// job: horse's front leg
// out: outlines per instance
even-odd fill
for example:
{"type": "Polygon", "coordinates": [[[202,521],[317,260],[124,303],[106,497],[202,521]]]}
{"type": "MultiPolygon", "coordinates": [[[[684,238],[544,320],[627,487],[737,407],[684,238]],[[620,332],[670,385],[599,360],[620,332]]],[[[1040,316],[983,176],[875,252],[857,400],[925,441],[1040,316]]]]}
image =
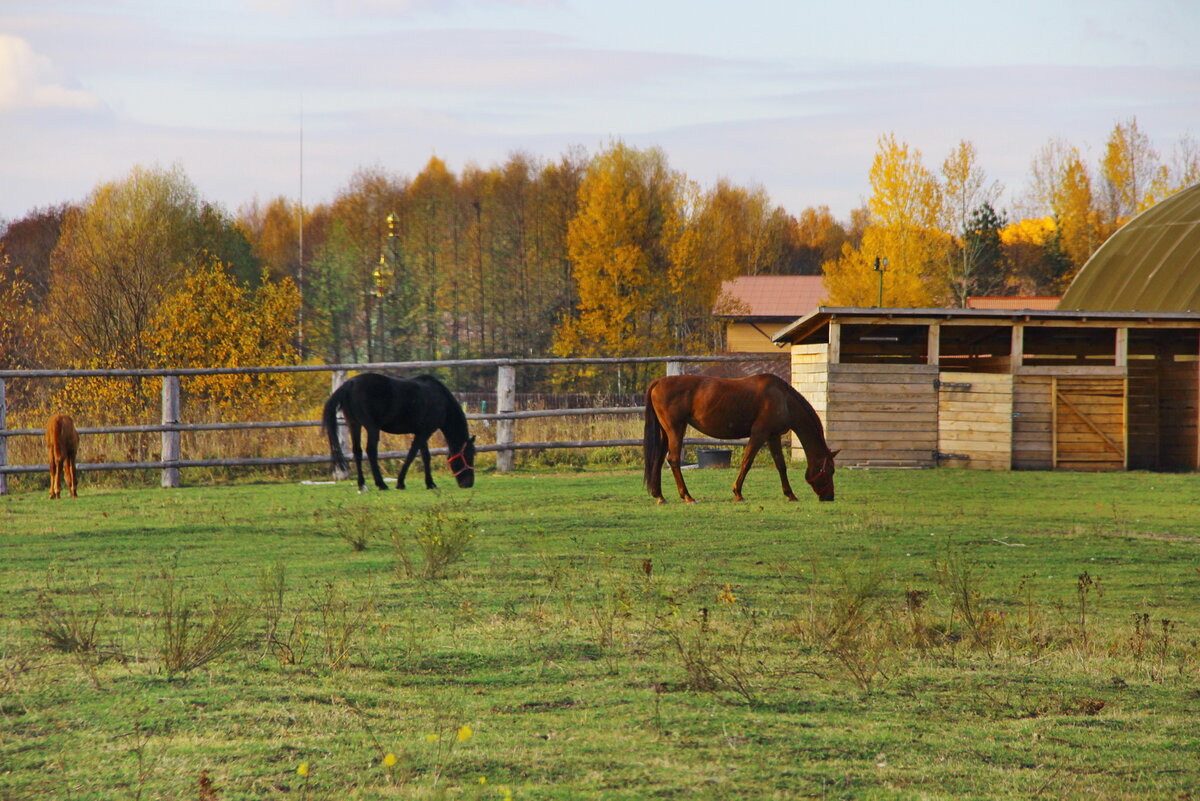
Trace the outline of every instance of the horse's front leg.
{"type": "Polygon", "coordinates": [[[427,489],[436,489],[437,487],[432,478],[431,469],[431,460],[428,445],[428,439],[422,441],[420,450],[423,462],[426,486],[427,489]]]}
{"type": "Polygon", "coordinates": [[[378,445],[380,438],[380,430],[376,428],[367,428],[367,437],[366,450],[373,478],[376,485],[380,490],[387,490],[388,487],[384,481],[378,463],[378,445]]]}
{"type": "Polygon", "coordinates": [[[764,442],[762,435],[752,432],[744,451],[742,461],[739,472],[733,486],[734,501],[744,501],[741,490],[746,476],[764,442]]]}
{"type": "Polygon", "coordinates": [[[783,451],[781,440],[779,436],[774,436],[768,439],[768,445],[776,466],[780,476],[783,492],[789,501],[796,501],[797,499],[791,487],[787,476],[785,455],[783,451]]]}
{"type": "Polygon", "coordinates": [[[414,435],[413,441],[404,461],[398,476],[397,485],[397,489],[406,489],[405,481],[407,472],[411,463],[420,449],[420,445],[419,438],[414,435]]]}
{"type": "Polygon", "coordinates": [[[692,504],[696,503],[695,499],[691,496],[685,484],[681,470],[684,433],[687,426],[682,430],[668,429],[667,461],[670,466],[681,499],[686,503],[692,504]]]}

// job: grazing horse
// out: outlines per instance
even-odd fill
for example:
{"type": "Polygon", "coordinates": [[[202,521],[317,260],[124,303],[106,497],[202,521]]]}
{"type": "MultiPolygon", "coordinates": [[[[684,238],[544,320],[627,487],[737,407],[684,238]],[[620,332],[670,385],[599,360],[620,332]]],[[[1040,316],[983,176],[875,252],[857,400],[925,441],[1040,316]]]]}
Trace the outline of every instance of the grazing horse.
{"type": "Polygon", "coordinates": [[[684,435],[689,424],[712,438],[726,439],[748,438],[740,469],[733,486],[734,500],[743,501],[741,490],[745,477],[762,445],[768,445],[781,479],[783,492],[789,500],[796,500],[787,477],[781,435],[792,429],[799,438],[807,457],[806,479],[821,501],[834,501],[834,458],[837,452],[828,449],[820,419],[810,403],[785,381],[772,374],[761,374],[739,379],[729,379],[692,375],[670,376],[652,381],[646,393],[644,448],[646,485],[652,497],[662,504],[661,471],[665,459],[670,465],[681,498],[688,503],[696,503],[687,490],[680,468],[684,435]]]}
{"type": "Polygon", "coordinates": [[[339,408],[349,425],[360,493],[367,490],[362,468],[361,430],[365,427],[367,434],[366,450],[375,484],[381,490],[387,489],[378,464],[378,444],[381,431],[393,434],[413,434],[412,444],[398,476],[397,489],[404,489],[406,472],[418,451],[423,459],[426,488],[436,488],[431,476],[428,440],[435,430],[442,430],[449,450],[449,466],[459,486],[470,489],[474,482],[475,437],[469,435],[466,417],[461,407],[447,388],[435,376],[423,375],[410,379],[394,378],[375,373],[363,373],[347,381],[331,394],[324,407],[323,426],[329,438],[335,472],[341,478],[348,476],[348,467],[338,437],[337,413],[339,408]]]}
{"type": "Polygon", "coordinates": [[[55,414],[48,421],[46,427],[46,440],[48,448],[50,476],[50,499],[60,499],[62,481],[65,477],[71,498],[77,497],[76,486],[76,457],[78,449],[79,437],[71,417],[64,414],[55,414]]]}

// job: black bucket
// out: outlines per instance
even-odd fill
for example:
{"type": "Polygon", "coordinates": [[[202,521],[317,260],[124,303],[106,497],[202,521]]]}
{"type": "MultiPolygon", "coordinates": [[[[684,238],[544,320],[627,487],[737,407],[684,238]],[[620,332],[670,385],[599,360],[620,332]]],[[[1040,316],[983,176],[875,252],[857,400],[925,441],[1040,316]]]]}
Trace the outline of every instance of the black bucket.
{"type": "Polygon", "coordinates": [[[730,467],[731,461],[731,451],[724,449],[697,449],[698,468],[726,468],[730,467]]]}

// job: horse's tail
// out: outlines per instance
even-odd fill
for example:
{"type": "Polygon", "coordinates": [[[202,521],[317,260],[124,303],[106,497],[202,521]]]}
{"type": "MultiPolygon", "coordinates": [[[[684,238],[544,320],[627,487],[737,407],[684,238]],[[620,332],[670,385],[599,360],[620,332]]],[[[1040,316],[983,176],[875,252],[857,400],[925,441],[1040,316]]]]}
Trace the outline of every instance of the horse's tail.
{"type": "Polygon", "coordinates": [[[341,446],[337,416],[338,410],[344,406],[347,393],[348,393],[347,384],[343,384],[331,394],[324,406],[322,420],[323,427],[329,440],[334,474],[340,477],[345,477],[349,475],[349,468],[341,446]]]}
{"type": "Polygon", "coordinates": [[[656,485],[654,481],[656,471],[655,466],[660,464],[667,444],[666,432],[662,427],[654,408],[651,393],[656,382],[652,382],[647,389],[646,396],[643,454],[645,463],[644,476],[644,483],[647,488],[653,489],[656,485]]]}

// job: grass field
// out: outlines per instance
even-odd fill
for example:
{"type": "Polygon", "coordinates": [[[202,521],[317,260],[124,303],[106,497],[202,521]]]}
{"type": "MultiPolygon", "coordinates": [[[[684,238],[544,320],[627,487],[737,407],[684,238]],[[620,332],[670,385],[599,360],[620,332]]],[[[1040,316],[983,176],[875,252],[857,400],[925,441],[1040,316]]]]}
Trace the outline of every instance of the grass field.
{"type": "Polygon", "coordinates": [[[749,477],[744,504],[730,501],[731,471],[689,471],[696,506],[653,506],[633,471],[484,473],[471,491],[458,490],[445,472],[435,476],[445,490],[357,494],[352,485],[248,484],[163,490],[82,486],[79,499],[48,502],[41,490],[0,498],[0,799],[749,798],[1192,798],[1200,795],[1200,478],[1196,475],[841,471],[835,503],[784,502],[772,470],[761,463],[749,477]]]}

